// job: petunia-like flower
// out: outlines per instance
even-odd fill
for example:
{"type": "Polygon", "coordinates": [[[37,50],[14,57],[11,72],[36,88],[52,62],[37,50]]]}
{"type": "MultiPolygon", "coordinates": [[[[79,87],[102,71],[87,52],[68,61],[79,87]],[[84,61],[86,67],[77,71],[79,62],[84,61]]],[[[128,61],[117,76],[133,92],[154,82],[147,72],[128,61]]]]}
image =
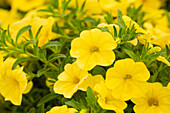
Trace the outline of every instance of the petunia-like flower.
{"type": "Polygon", "coordinates": [[[142,96],[147,89],[147,82],[145,82],[149,79],[150,75],[149,71],[148,70],[143,62],[134,62],[134,60],[129,58],[125,59],[119,60],[115,62],[114,67],[111,68],[107,70],[106,75],[106,86],[110,89],[112,89],[112,95],[116,98],[124,100],[128,100],[132,98],[133,97],[137,97],[142,96]]]}
{"type": "Polygon", "coordinates": [[[141,97],[139,98],[133,98],[132,101],[133,102],[137,105],[134,106],[134,111],[137,113],[169,113],[170,111],[170,90],[166,87],[161,87],[163,86],[159,83],[151,83],[147,86],[149,86],[149,90],[141,97]]]}
{"type": "MultiPolygon", "coordinates": [[[[49,17],[45,19],[46,18],[34,17],[29,16],[27,17],[26,17],[19,21],[13,23],[10,27],[10,31],[11,37],[15,40],[16,37],[18,32],[22,27],[26,26],[31,25],[31,29],[33,34],[33,36],[35,36],[38,30],[41,26],[43,26],[40,33],[38,37],[39,42],[38,45],[40,47],[49,42],[49,40],[51,40],[57,38],[58,35],[52,32],[52,26],[55,21],[54,18],[50,17],[49,17]]],[[[23,41],[25,41],[25,39],[30,40],[29,32],[28,31],[24,33],[23,33],[19,39],[18,42],[21,43],[23,41]]]]}
{"type": "Polygon", "coordinates": [[[73,64],[66,64],[64,68],[65,71],[61,73],[58,77],[58,81],[55,82],[54,87],[54,92],[59,94],[63,94],[65,98],[71,98],[74,93],[79,89],[81,84],[83,83],[84,79],[88,77],[89,75],[87,71],[80,69],[78,65],[74,62],[73,64]]]}
{"type": "Polygon", "coordinates": [[[61,106],[56,106],[54,107],[49,111],[45,113],[76,113],[78,111],[74,108],[67,108],[67,106],[65,105],[61,106]]]}
{"type": "MultiPolygon", "coordinates": [[[[0,91],[1,95],[6,99],[4,100],[8,100],[10,101],[15,105],[20,105],[21,103],[22,98],[22,94],[25,89],[27,85],[27,80],[26,75],[23,71],[23,68],[18,68],[14,70],[8,70],[7,73],[1,74],[0,77],[0,91]]],[[[1,71],[3,71],[2,69],[1,71]]]]}
{"type": "Polygon", "coordinates": [[[109,110],[113,110],[117,112],[115,113],[123,113],[123,111],[127,106],[127,105],[124,101],[116,99],[112,96],[112,90],[107,88],[104,82],[105,81],[102,81],[94,87],[94,91],[98,93],[98,102],[100,106],[104,109],[109,110]]]}
{"type": "Polygon", "coordinates": [[[115,55],[113,51],[112,51],[117,45],[111,34],[107,32],[102,32],[101,30],[97,29],[94,29],[90,30],[86,30],[81,32],[79,38],[75,38],[72,42],[71,44],[71,48],[70,52],[71,56],[77,58],[77,61],[76,61],[79,67],[85,70],[90,70],[97,65],[106,66],[110,65],[114,62],[115,58],[115,55]]]}
{"type": "Polygon", "coordinates": [[[100,83],[100,82],[104,81],[104,79],[102,75],[94,75],[96,76],[89,75],[83,82],[80,86],[80,88],[79,89],[83,91],[86,91],[87,89],[87,87],[91,87],[93,91],[95,86],[95,85],[100,83]]]}

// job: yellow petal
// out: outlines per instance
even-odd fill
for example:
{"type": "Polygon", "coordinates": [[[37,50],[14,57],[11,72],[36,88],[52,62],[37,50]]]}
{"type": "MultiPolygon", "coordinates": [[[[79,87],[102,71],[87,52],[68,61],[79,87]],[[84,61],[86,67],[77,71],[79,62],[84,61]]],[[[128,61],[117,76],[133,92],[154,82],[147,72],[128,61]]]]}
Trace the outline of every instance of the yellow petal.
{"type": "Polygon", "coordinates": [[[157,60],[162,62],[168,65],[169,66],[170,66],[170,62],[166,59],[164,58],[166,57],[159,56],[157,59],[157,60]]]}
{"type": "Polygon", "coordinates": [[[73,95],[78,89],[77,84],[74,84],[70,82],[60,81],[56,81],[54,85],[54,92],[59,94],[63,94],[65,98],[71,98],[73,95]]]}
{"type": "Polygon", "coordinates": [[[92,88],[93,90],[94,88],[94,86],[102,81],[104,81],[104,79],[102,75],[96,75],[94,76],[90,75],[81,83],[83,84],[79,85],[79,89],[84,90],[82,91],[86,91],[88,86],[92,88]]]}
{"type": "Polygon", "coordinates": [[[31,81],[29,82],[28,82],[27,86],[23,92],[23,94],[25,94],[29,93],[33,86],[33,82],[31,81]]]}

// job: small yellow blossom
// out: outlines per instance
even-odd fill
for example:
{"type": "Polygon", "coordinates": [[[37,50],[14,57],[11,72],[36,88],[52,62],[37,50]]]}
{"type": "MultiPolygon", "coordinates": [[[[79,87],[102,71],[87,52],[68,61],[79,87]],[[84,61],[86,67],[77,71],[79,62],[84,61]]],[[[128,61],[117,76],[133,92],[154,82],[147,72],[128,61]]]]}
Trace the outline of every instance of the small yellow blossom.
{"type": "MultiPolygon", "coordinates": [[[[14,70],[8,70],[8,72],[0,75],[1,76],[0,79],[0,91],[1,95],[5,98],[6,102],[8,100],[12,102],[15,105],[21,105],[22,95],[22,94],[25,89],[27,85],[27,80],[26,75],[23,71],[23,68],[18,68],[14,70]]],[[[1,71],[3,71],[2,69],[1,71]]]]}
{"type": "Polygon", "coordinates": [[[160,0],[135,0],[135,6],[138,7],[141,5],[143,5],[142,10],[148,12],[153,12],[155,10],[159,9],[161,7],[161,3],[160,0]],[[154,2],[154,6],[153,4],[154,2]]]}
{"type": "Polygon", "coordinates": [[[111,68],[107,70],[106,75],[106,86],[110,89],[112,89],[112,95],[116,98],[124,100],[128,100],[132,98],[133,97],[138,97],[142,95],[143,95],[147,88],[147,82],[145,82],[149,79],[150,75],[149,71],[148,70],[143,62],[134,62],[134,60],[128,58],[126,59],[119,60],[115,62],[114,67],[111,68]]]}
{"type": "Polygon", "coordinates": [[[94,87],[95,92],[99,93],[98,94],[98,102],[100,106],[104,109],[109,110],[113,110],[117,112],[115,113],[123,113],[123,111],[127,106],[127,105],[124,101],[116,99],[112,96],[112,90],[108,89],[105,85],[104,81],[102,81],[94,87]]]}
{"type": "Polygon", "coordinates": [[[126,0],[122,1],[112,0],[100,0],[99,2],[102,9],[109,12],[110,13],[115,17],[116,17],[118,13],[117,14],[117,10],[119,10],[124,14],[126,14],[127,11],[126,11],[129,5],[130,5],[126,0]]]}
{"type": "Polygon", "coordinates": [[[164,87],[159,83],[151,83],[147,86],[149,86],[149,90],[146,93],[146,94],[139,98],[133,98],[132,101],[133,102],[137,105],[134,106],[134,111],[137,113],[169,113],[170,109],[170,90],[168,88],[164,87]]]}
{"type": "Polygon", "coordinates": [[[54,107],[49,111],[45,113],[76,113],[78,111],[74,108],[69,108],[65,105],[61,106],[56,106],[54,107]]]}
{"type": "Polygon", "coordinates": [[[10,9],[12,10],[9,11],[4,9],[0,9],[0,25],[3,29],[7,29],[8,25],[10,25],[14,22],[19,21],[17,20],[21,19],[22,16],[17,12],[17,10],[10,9]]]}
{"type": "Polygon", "coordinates": [[[145,29],[146,27],[147,32],[151,34],[151,38],[150,42],[153,44],[158,45],[162,48],[163,48],[167,45],[170,46],[170,34],[168,34],[164,32],[162,32],[159,28],[155,28],[151,23],[147,22],[145,23],[144,24],[145,29]]]}
{"type": "Polygon", "coordinates": [[[12,0],[12,4],[11,2],[12,8],[18,9],[25,12],[37,7],[42,5],[48,0],[12,0]]]}
{"type": "Polygon", "coordinates": [[[75,38],[72,42],[71,44],[71,48],[70,52],[71,56],[77,58],[77,61],[76,61],[79,67],[85,70],[90,70],[97,65],[107,66],[112,64],[113,63],[115,59],[115,55],[113,51],[112,51],[117,45],[111,34],[107,32],[102,32],[101,30],[97,29],[94,29],[90,30],[86,30],[81,32],[79,38],[75,38]]]}
{"type": "MultiPolygon", "coordinates": [[[[40,46],[40,47],[47,43],[49,42],[47,41],[57,38],[57,35],[56,34],[52,32],[52,26],[54,22],[54,18],[50,17],[46,19],[37,17],[32,17],[34,18],[28,17],[23,18],[21,21],[18,21],[14,23],[10,26],[11,37],[15,40],[17,34],[20,29],[25,26],[30,25],[32,26],[31,29],[33,33],[33,36],[35,36],[38,30],[41,26],[43,26],[39,35],[38,40],[39,38],[39,42],[38,46],[40,46]]],[[[24,40],[26,37],[26,39],[30,39],[29,36],[29,32],[27,32],[23,34],[19,39],[20,42],[24,40]]]]}
{"type": "Polygon", "coordinates": [[[76,63],[75,61],[73,64],[66,64],[64,68],[65,71],[61,73],[58,77],[58,81],[55,82],[54,87],[54,92],[59,94],[63,94],[65,98],[71,98],[74,93],[79,89],[81,84],[83,83],[84,79],[86,79],[89,75],[87,71],[80,69],[76,63]]]}

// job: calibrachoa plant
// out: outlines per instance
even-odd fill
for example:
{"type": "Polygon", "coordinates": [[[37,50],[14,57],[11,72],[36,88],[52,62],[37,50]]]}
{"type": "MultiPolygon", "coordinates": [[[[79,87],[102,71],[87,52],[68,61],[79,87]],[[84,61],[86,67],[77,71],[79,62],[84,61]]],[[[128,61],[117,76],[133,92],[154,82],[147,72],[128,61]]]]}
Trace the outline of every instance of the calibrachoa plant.
{"type": "Polygon", "coordinates": [[[0,113],[170,113],[170,23],[170,2],[167,0],[0,0],[0,113]]]}

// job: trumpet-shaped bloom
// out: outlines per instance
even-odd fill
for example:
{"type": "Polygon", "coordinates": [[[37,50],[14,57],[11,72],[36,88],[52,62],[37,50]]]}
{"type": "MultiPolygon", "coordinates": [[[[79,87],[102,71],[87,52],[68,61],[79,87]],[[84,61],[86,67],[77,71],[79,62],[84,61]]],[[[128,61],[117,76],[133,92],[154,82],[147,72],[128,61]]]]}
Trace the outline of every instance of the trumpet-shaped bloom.
{"type": "Polygon", "coordinates": [[[78,111],[74,108],[67,108],[67,106],[65,105],[61,106],[56,106],[54,107],[49,111],[45,113],[74,113],[78,111]]]}
{"type": "MultiPolygon", "coordinates": [[[[41,26],[43,26],[38,37],[38,42],[39,40],[38,46],[40,46],[40,47],[49,42],[49,40],[51,40],[57,38],[57,35],[56,34],[52,32],[52,26],[54,22],[54,18],[50,17],[46,19],[37,17],[32,17],[34,18],[28,17],[26,17],[21,20],[14,23],[10,26],[11,37],[15,40],[17,34],[20,29],[25,26],[30,25],[31,25],[31,29],[33,33],[33,36],[35,36],[38,30],[41,26]]],[[[24,41],[25,39],[25,38],[29,40],[30,38],[29,33],[28,31],[21,35],[20,39],[19,37],[19,42],[24,41]]]]}
{"type": "Polygon", "coordinates": [[[81,33],[79,38],[75,38],[72,42],[71,44],[71,48],[70,52],[71,56],[77,58],[77,61],[76,61],[79,67],[85,70],[90,70],[97,65],[107,66],[112,64],[113,63],[115,59],[115,55],[113,51],[112,51],[117,45],[111,34],[107,32],[102,32],[101,30],[97,29],[93,29],[91,30],[86,30],[82,32],[81,33]]]}
{"type": "MultiPolygon", "coordinates": [[[[9,70],[5,73],[0,75],[1,76],[0,79],[0,91],[1,95],[6,99],[4,100],[8,100],[10,101],[15,105],[20,105],[21,103],[22,98],[22,94],[25,89],[27,85],[27,80],[26,75],[23,71],[22,72],[23,68],[18,68],[14,70],[9,70]]],[[[1,71],[3,71],[2,69],[1,71]]]]}
{"type": "Polygon", "coordinates": [[[168,88],[164,87],[159,83],[151,83],[147,86],[149,86],[149,88],[147,92],[142,97],[138,98],[133,98],[132,101],[133,102],[137,105],[134,106],[134,111],[137,113],[169,113],[170,109],[170,90],[168,88]]]}
{"type": "Polygon", "coordinates": [[[119,60],[115,62],[114,67],[111,68],[107,70],[106,75],[106,86],[110,89],[112,89],[112,93],[115,98],[126,100],[130,99],[133,97],[137,97],[142,96],[147,89],[147,82],[145,82],[149,79],[150,75],[149,71],[148,70],[143,62],[134,62],[134,60],[132,59],[126,58],[128,59],[119,60]]]}
{"type": "Polygon", "coordinates": [[[59,94],[63,94],[65,98],[71,98],[74,93],[79,89],[81,84],[83,83],[84,79],[88,77],[89,75],[87,71],[80,69],[76,63],[75,62],[72,64],[66,64],[64,68],[65,71],[61,73],[58,77],[58,81],[55,82],[54,87],[54,92],[59,94]]]}
{"type": "Polygon", "coordinates": [[[16,9],[18,9],[25,12],[37,7],[42,5],[48,0],[12,0],[12,7],[16,9]]]}
{"type": "Polygon", "coordinates": [[[112,90],[108,89],[105,85],[104,81],[102,81],[94,87],[95,92],[99,93],[98,94],[98,101],[99,105],[104,109],[117,111],[115,112],[117,113],[123,113],[123,111],[127,106],[125,102],[121,100],[115,99],[112,95],[112,90]]]}
{"type": "Polygon", "coordinates": [[[22,16],[18,13],[17,14],[17,10],[13,9],[12,9],[9,11],[4,9],[0,9],[0,26],[5,29],[7,29],[8,25],[13,23],[14,22],[19,20],[19,18],[20,20],[22,16]]]}

